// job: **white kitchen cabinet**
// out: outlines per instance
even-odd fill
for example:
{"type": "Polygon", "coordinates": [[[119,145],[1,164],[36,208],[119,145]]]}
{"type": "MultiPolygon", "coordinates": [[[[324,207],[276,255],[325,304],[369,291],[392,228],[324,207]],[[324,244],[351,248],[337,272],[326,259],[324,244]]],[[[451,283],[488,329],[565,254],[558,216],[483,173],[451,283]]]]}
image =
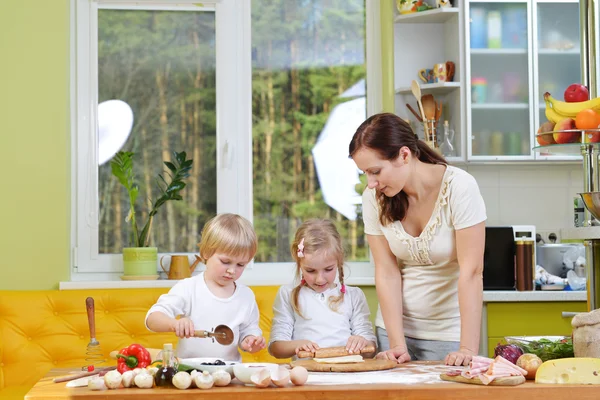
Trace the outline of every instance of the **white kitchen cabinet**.
{"type": "Polygon", "coordinates": [[[466,75],[467,97],[466,106],[467,131],[471,139],[467,141],[468,159],[475,161],[545,160],[560,159],[565,160],[581,158],[577,156],[551,156],[533,151],[537,129],[546,119],[544,115],[545,105],[542,93],[548,91],[561,100],[567,85],[581,81],[579,30],[579,10],[577,1],[567,0],[556,1],[548,0],[471,0],[466,3],[466,75]]]}
{"type": "MultiPolygon", "coordinates": [[[[438,144],[443,138],[443,123],[446,119],[455,132],[453,144],[457,155],[448,158],[450,162],[465,160],[465,125],[463,109],[465,91],[463,77],[462,55],[464,51],[464,27],[462,16],[462,0],[460,0],[457,7],[435,9],[411,14],[400,15],[394,6],[394,71],[395,97],[395,111],[397,115],[409,120],[419,136],[423,138],[423,128],[406,106],[407,102],[419,113],[418,106],[410,88],[412,80],[418,80],[423,94],[432,94],[436,100],[443,103],[442,114],[437,125],[438,144]],[[419,79],[419,69],[433,69],[434,64],[443,63],[451,60],[455,65],[454,81],[442,83],[426,83],[419,79]]],[[[435,1],[428,4],[434,5],[435,1]]]]}
{"type": "Polygon", "coordinates": [[[416,101],[409,88],[413,79],[418,81],[424,94],[430,93],[443,102],[443,113],[438,125],[438,143],[443,139],[443,121],[447,120],[455,131],[454,144],[457,156],[448,158],[452,162],[462,162],[571,160],[580,159],[578,155],[550,155],[531,150],[537,145],[535,135],[539,126],[546,121],[543,95],[546,90],[561,100],[567,85],[581,81],[579,29],[579,5],[577,0],[453,0],[454,7],[400,15],[394,6],[394,61],[395,113],[409,120],[419,135],[423,136],[423,127],[406,107],[407,102],[418,112],[416,101]],[[455,73],[453,82],[426,84],[419,79],[418,71],[446,61],[455,62],[455,73]]]}

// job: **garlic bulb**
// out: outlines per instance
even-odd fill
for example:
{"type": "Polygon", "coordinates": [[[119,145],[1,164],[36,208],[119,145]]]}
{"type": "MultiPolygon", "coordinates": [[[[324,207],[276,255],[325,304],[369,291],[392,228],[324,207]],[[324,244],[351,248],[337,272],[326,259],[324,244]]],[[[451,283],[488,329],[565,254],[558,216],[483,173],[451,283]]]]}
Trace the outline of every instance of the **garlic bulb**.
{"type": "Polygon", "coordinates": [[[135,377],[135,373],[131,370],[124,372],[121,377],[121,381],[122,385],[126,388],[133,386],[133,381],[135,377]]]}
{"type": "Polygon", "coordinates": [[[283,367],[279,367],[278,369],[271,374],[271,377],[272,381],[276,386],[281,387],[285,387],[290,381],[290,373],[287,368],[283,367]]]}
{"type": "Polygon", "coordinates": [[[104,382],[107,388],[112,389],[117,389],[121,384],[121,373],[116,370],[111,370],[104,375],[104,382]]]}
{"type": "Polygon", "coordinates": [[[103,378],[96,377],[94,378],[89,380],[88,383],[88,388],[92,390],[102,390],[107,389],[103,378]]]}
{"type": "Polygon", "coordinates": [[[194,379],[194,381],[197,387],[201,389],[210,389],[213,385],[214,381],[212,376],[206,371],[203,371],[202,374],[197,374],[194,379]]]}
{"type": "Polygon", "coordinates": [[[177,388],[182,390],[187,389],[191,386],[192,380],[190,374],[184,371],[180,371],[173,376],[172,381],[173,385],[177,388]]]}
{"type": "Polygon", "coordinates": [[[154,383],[154,379],[150,374],[144,373],[139,373],[139,374],[135,376],[134,381],[135,385],[140,388],[152,388],[154,383]]]}
{"type": "Polygon", "coordinates": [[[212,373],[212,376],[214,381],[214,385],[220,387],[229,385],[231,381],[231,376],[227,371],[222,369],[219,369],[212,373]]]}
{"type": "Polygon", "coordinates": [[[271,377],[270,370],[266,368],[263,368],[259,370],[252,374],[250,379],[256,386],[257,387],[261,388],[265,388],[269,386],[271,382],[271,377]]]}

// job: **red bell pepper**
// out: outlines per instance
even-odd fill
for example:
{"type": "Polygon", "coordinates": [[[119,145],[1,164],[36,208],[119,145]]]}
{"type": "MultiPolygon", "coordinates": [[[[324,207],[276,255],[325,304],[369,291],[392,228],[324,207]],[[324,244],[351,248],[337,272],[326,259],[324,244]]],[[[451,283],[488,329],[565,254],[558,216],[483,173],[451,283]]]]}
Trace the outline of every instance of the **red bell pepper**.
{"type": "Polygon", "coordinates": [[[121,350],[117,356],[117,369],[121,374],[128,370],[132,370],[136,368],[144,368],[152,363],[151,356],[147,349],[142,346],[138,344],[133,344],[128,347],[121,350]]]}

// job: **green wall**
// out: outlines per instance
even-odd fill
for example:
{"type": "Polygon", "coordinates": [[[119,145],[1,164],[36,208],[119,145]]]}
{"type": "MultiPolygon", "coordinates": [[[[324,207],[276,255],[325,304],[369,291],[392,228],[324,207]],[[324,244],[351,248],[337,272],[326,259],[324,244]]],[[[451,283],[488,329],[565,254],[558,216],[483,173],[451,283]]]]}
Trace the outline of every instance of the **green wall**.
{"type": "Polygon", "coordinates": [[[3,261],[0,271],[0,290],[13,289],[18,290],[56,289],[59,281],[69,279],[70,174],[69,73],[69,0],[24,1],[20,0],[0,0],[0,161],[3,168],[0,201],[0,251],[3,261]]]}

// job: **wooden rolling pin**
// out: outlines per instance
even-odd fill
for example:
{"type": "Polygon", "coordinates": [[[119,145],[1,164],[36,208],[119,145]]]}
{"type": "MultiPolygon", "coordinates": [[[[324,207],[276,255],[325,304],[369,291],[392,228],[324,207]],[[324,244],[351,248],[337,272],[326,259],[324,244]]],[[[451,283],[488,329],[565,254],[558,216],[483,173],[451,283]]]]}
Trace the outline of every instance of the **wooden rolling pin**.
{"type": "MultiPolygon", "coordinates": [[[[345,346],[335,347],[323,348],[319,349],[315,352],[303,351],[298,352],[298,358],[322,358],[337,357],[351,355],[346,349],[345,346]]],[[[361,353],[375,353],[375,347],[371,345],[368,345],[361,350],[361,353]]]]}

